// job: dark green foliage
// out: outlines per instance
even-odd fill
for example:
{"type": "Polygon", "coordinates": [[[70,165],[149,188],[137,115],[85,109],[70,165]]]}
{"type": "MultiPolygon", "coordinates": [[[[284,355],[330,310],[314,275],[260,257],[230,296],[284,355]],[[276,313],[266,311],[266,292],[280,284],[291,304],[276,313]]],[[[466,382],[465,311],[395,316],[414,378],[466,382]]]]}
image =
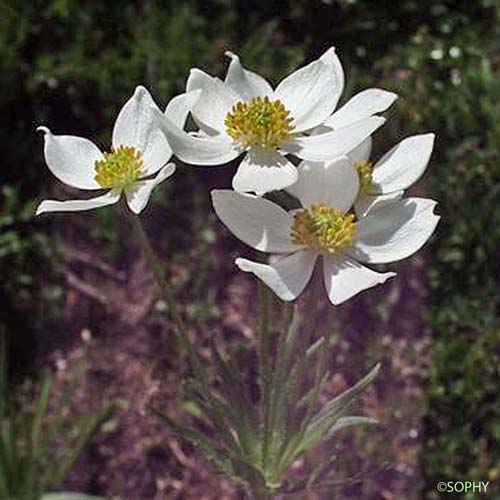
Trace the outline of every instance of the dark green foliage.
{"type": "MultiPolygon", "coordinates": [[[[5,499],[30,500],[40,500],[43,494],[60,486],[85,447],[89,445],[104,423],[109,422],[115,411],[114,405],[108,405],[95,415],[84,415],[69,424],[67,414],[77,374],[63,389],[61,396],[54,398],[53,390],[54,384],[53,376],[49,371],[44,375],[39,386],[35,388],[28,382],[17,391],[13,391],[8,381],[7,372],[6,339],[3,328],[0,332],[0,497],[5,499]],[[55,449],[55,444],[62,438],[66,441],[66,445],[55,449]]],[[[85,499],[85,496],[72,496],[69,492],[65,498],[85,499]]]]}
{"type": "MultiPolygon", "coordinates": [[[[246,62],[263,70],[269,77],[286,72],[301,60],[302,49],[271,44],[277,28],[273,17],[262,18],[252,13],[240,19],[239,12],[247,10],[236,2],[217,0],[208,2],[191,0],[81,3],[75,0],[35,1],[9,0],[0,4],[0,116],[2,163],[0,195],[0,276],[2,280],[2,314],[0,321],[19,330],[18,316],[27,310],[43,309],[43,318],[48,319],[47,309],[48,301],[57,297],[57,276],[52,262],[57,258],[52,245],[43,237],[51,221],[32,217],[37,200],[50,194],[64,198],[75,194],[52,178],[43,161],[42,139],[34,132],[37,125],[47,125],[56,133],[71,133],[88,137],[105,148],[109,147],[111,129],[117,112],[139,83],[147,85],[163,107],[174,94],[183,90],[190,67],[197,66],[219,74],[228,62],[223,52],[230,48],[245,49],[246,62]],[[40,270],[45,278],[40,283],[40,270]],[[27,304],[19,301],[27,296],[27,304]]],[[[93,237],[108,242],[111,255],[116,255],[117,225],[113,211],[99,211],[89,230],[93,237]]],[[[194,204],[199,221],[206,216],[206,204],[186,199],[191,214],[194,204]]],[[[33,342],[27,332],[23,338],[26,346],[33,342]]],[[[190,192],[194,199],[200,190],[198,185],[190,192]]],[[[190,311],[200,307],[194,303],[190,311]]],[[[165,209],[172,206],[165,201],[165,209]]]]}
{"type": "MultiPolygon", "coordinates": [[[[16,293],[17,300],[29,300],[29,287],[33,285],[36,272],[41,261],[50,255],[50,248],[47,236],[42,234],[34,228],[33,220],[34,200],[24,201],[15,186],[7,184],[1,187],[0,238],[0,262],[12,265],[20,271],[16,273],[9,273],[9,280],[3,283],[5,293],[9,295],[16,293]]],[[[7,275],[7,269],[3,269],[2,275],[7,275]]]]}

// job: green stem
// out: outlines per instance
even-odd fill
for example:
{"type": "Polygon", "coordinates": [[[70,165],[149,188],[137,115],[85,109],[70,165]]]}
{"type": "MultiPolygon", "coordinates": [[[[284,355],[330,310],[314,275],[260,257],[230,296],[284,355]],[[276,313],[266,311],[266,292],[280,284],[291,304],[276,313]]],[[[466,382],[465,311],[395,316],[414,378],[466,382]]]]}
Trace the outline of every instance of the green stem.
{"type": "Polygon", "coordinates": [[[259,288],[260,296],[260,348],[259,352],[260,370],[260,385],[263,403],[263,413],[264,427],[263,425],[262,462],[263,470],[266,470],[268,455],[270,423],[270,374],[271,370],[270,359],[270,340],[269,317],[269,292],[266,286],[261,283],[259,288]]]}
{"type": "Polygon", "coordinates": [[[321,386],[321,383],[325,375],[327,363],[326,363],[330,346],[330,330],[328,329],[324,336],[325,340],[322,347],[315,383],[308,406],[306,416],[302,423],[299,442],[301,441],[304,436],[307,427],[311,421],[318,398],[321,386]]]}
{"type": "Polygon", "coordinates": [[[197,378],[203,386],[204,391],[207,393],[208,389],[207,381],[202,364],[189,338],[188,331],[171,290],[165,278],[164,267],[157,257],[151,245],[148,237],[143,227],[139,216],[133,214],[130,210],[126,210],[127,215],[139,240],[141,248],[148,263],[153,272],[162,295],[173,321],[182,346],[188,354],[190,362],[197,378]]]}
{"type": "MultiPolygon", "coordinates": [[[[326,371],[328,354],[330,348],[331,330],[328,326],[323,336],[324,341],[321,347],[320,356],[314,384],[308,403],[306,414],[301,423],[297,436],[294,440],[292,446],[285,451],[280,461],[281,466],[293,460],[298,448],[299,448],[304,437],[308,426],[313,416],[321,387],[321,383],[324,377],[326,371]]],[[[316,308],[319,301],[319,280],[314,279],[317,275],[313,277],[311,285],[311,309],[316,308]]],[[[311,329],[314,325],[313,315],[311,315],[310,324],[311,329]]]]}
{"type": "Polygon", "coordinates": [[[308,426],[313,416],[320,390],[322,381],[324,377],[327,363],[327,355],[329,351],[330,341],[330,332],[324,334],[324,342],[321,348],[320,357],[314,384],[313,389],[309,398],[306,414],[302,422],[298,433],[291,447],[286,450],[280,460],[280,469],[289,462],[294,460],[297,451],[300,447],[308,426]]]}
{"type": "Polygon", "coordinates": [[[213,424],[220,433],[227,447],[233,450],[239,450],[239,445],[228,428],[225,417],[221,412],[211,392],[206,371],[189,338],[188,331],[171,290],[165,278],[163,265],[156,256],[141,222],[139,217],[131,212],[127,209],[126,213],[137,235],[147,261],[153,271],[163,297],[174,323],[183,348],[187,351],[190,363],[197,381],[201,387],[202,396],[205,400],[210,408],[213,419],[213,424]]]}
{"type": "Polygon", "coordinates": [[[250,485],[248,490],[251,500],[272,500],[272,494],[265,485],[261,482],[255,482],[250,485]]]}
{"type": "MultiPolygon", "coordinates": [[[[326,365],[328,350],[329,352],[331,331],[327,326],[326,331],[323,336],[324,342],[321,349],[319,362],[314,386],[308,406],[306,415],[302,423],[299,434],[300,437],[299,442],[301,441],[305,433],[307,427],[313,415],[320,389],[322,380],[326,370],[326,365]]],[[[314,277],[315,279],[312,284],[311,297],[312,300],[311,307],[317,308],[317,304],[319,303],[320,283],[321,282],[318,278],[318,273],[314,277]]],[[[311,315],[312,321],[317,320],[317,314],[315,315],[311,315]]],[[[312,331],[314,323],[311,323],[311,331],[312,331]]]]}
{"type": "MultiPolygon", "coordinates": [[[[290,334],[295,335],[297,326],[295,313],[288,321],[288,327],[281,329],[278,339],[276,350],[274,368],[271,376],[269,390],[269,408],[268,427],[270,437],[268,441],[268,459],[266,465],[269,466],[269,459],[276,462],[276,437],[281,430],[278,426],[283,425],[282,417],[286,404],[286,390],[284,386],[284,380],[286,377],[286,368],[293,349],[294,339],[291,341],[290,334]],[[290,350],[290,345],[286,345],[290,340],[292,346],[290,350]],[[291,330],[295,327],[295,331],[291,330]]],[[[271,467],[276,464],[272,463],[271,467]]]]}

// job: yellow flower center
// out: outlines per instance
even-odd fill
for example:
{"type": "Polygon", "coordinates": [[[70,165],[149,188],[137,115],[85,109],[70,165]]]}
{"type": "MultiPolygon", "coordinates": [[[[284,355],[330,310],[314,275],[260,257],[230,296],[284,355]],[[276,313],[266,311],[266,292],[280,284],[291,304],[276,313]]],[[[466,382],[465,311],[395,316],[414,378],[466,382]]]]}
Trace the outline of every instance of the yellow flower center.
{"type": "Polygon", "coordinates": [[[293,118],[289,116],[290,112],[286,109],[280,100],[271,100],[267,97],[256,97],[248,102],[237,102],[225,118],[226,132],[232,139],[240,141],[245,147],[258,146],[265,148],[277,148],[289,139],[291,134],[295,127],[292,124],[293,118]]]}
{"type": "Polygon", "coordinates": [[[104,188],[118,188],[123,189],[139,179],[143,175],[142,168],[143,164],[141,152],[133,147],[123,146],[118,147],[110,152],[103,153],[103,159],[95,162],[95,179],[100,186],[104,188]]]}
{"type": "Polygon", "coordinates": [[[300,245],[319,252],[326,252],[333,255],[342,249],[351,245],[357,230],[356,224],[354,221],[354,214],[343,215],[340,210],[328,206],[322,203],[313,204],[307,209],[303,209],[295,213],[291,234],[292,240],[295,244],[300,245]]]}
{"type": "Polygon", "coordinates": [[[355,163],[355,167],[358,173],[360,184],[360,188],[359,190],[360,194],[369,194],[372,190],[373,182],[372,178],[374,168],[371,162],[365,161],[355,163]]]}

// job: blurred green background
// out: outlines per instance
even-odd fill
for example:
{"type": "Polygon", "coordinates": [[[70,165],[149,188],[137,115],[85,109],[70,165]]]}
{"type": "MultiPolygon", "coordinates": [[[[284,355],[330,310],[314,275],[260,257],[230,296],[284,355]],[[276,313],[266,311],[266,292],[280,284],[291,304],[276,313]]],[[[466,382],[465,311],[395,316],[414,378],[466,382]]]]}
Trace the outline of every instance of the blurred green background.
{"type": "MultiPolygon", "coordinates": [[[[401,97],[388,114],[389,122],[379,134],[379,151],[408,135],[433,131],[438,135],[430,167],[418,189],[439,202],[438,211],[442,216],[437,235],[425,257],[425,328],[431,338],[431,362],[425,374],[422,447],[419,455],[424,478],[421,497],[434,498],[436,482],[450,480],[491,481],[488,498],[500,498],[500,337],[498,288],[500,235],[500,75],[500,3],[496,0],[420,1],[346,0],[293,0],[274,2],[259,0],[167,0],[81,2],[74,0],[3,0],[0,5],[0,108],[2,164],[0,190],[0,323],[11,335],[12,377],[34,376],[56,343],[47,332],[60,323],[58,313],[65,296],[65,282],[61,277],[65,251],[56,237],[61,231],[59,218],[33,219],[34,204],[44,195],[68,196],[43,165],[42,142],[34,130],[40,123],[50,126],[54,132],[82,135],[106,146],[116,112],[138,83],[146,85],[163,106],[172,95],[182,91],[189,69],[194,66],[221,75],[228,63],[223,54],[228,48],[241,55],[245,65],[275,82],[334,43],[345,69],[348,83],[343,100],[362,88],[377,86],[397,92],[401,97]]],[[[204,227],[204,184],[209,175],[187,174],[190,182],[173,189],[184,197],[181,201],[168,190],[154,198],[165,210],[194,206],[195,227],[204,227]]],[[[122,251],[113,213],[103,210],[90,218],[89,232],[99,244],[101,257],[117,258],[122,251]]],[[[211,314],[194,303],[192,315],[211,314]]],[[[210,243],[215,235],[203,232],[201,240],[210,243]]],[[[177,261],[189,271],[189,258],[177,261]]],[[[217,176],[227,180],[231,174],[218,171],[217,176]]],[[[164,243],[171,253],[176,245],[164,243]]]]}

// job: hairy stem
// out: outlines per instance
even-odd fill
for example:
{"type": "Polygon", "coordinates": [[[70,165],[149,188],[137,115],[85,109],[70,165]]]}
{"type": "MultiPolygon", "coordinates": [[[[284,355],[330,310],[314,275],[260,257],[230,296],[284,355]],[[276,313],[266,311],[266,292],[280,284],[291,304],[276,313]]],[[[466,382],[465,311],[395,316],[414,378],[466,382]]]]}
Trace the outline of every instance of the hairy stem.
{"type": "Polygon", "coordinates": [[[207,373],[195,349],[188,336],[188,331],[174,297],[164,275],[164,267],[155,254],[148,237],[142,225],[139,217],[127,210],[126,213],[138,237],[140,244],[148,263],[153,271],[165,302],[173,320],[178,335],[183,347],[187,352],[191,366],[193,370],[195,378],[200,386],[202,396],[207,404],[211,414],[211,419],[215,429],[219,432],[226,447],[234,452],[240,451],[240,446],[228,427],[226,417],[220,409],[215,399],[211,390],[207,373]]]}
{"type": "Polygon", "coordinates": [[[263,470],[266,470],[268,456],[270,425],[270,374],[271,370],[270,355],[270,343],[269,312],[269,292],[265,284],[260,284],[259,293],[260,291],[260,341],[259,345],[260,377],[260,385],[262,398],[263,416],[262,462],[263,470]]]}
{"type": "Polygon", "coordinates": [[[251,484],[248,489],[250,500],[272,500],[273,495],[265,485],[262,481],[258,481],[251,484]]]}
{"type": "Polygon", "coordinates": [[[164,267],[157,257],[152,247],[139,217],[128,210],[126,210],[128,217],[137,236],[144,255],[148,263],[154,274],[156,280],[173,321],[182,346],[188,354],[191,365],[196,376],[203,385],[204,390],[208,391],[207,381],[202,364],[188,336],[188,331],[171,290],[171,289],[165,278],[164,267]]]}
{"type": "MultiPolygon", "coordinates": [[[[302,421],[297,434],[290,447],[283,452],[283,456],[280,459],[280,470],[292,461],[293,461],[304,437],[308,426],[314,414],[320,391],[322,382],[327,369],[328,354],[330,349],[331,329],[327,327],[326,331],[322,336],[324,340],[319,353],[319,358],[313,387],[307,402],[307,406],[306,413],[302,421]]],[[[316,268],[311,285],[310,305],[309,303],[310,310],[316,310],[320,301],[320,280],[316,268]]],[[[311,314],[309,327],[311,331],[316,329],[317,315],[311,314]]],[[[304,351],[303,355],[306,355],[304,351]]]]}

